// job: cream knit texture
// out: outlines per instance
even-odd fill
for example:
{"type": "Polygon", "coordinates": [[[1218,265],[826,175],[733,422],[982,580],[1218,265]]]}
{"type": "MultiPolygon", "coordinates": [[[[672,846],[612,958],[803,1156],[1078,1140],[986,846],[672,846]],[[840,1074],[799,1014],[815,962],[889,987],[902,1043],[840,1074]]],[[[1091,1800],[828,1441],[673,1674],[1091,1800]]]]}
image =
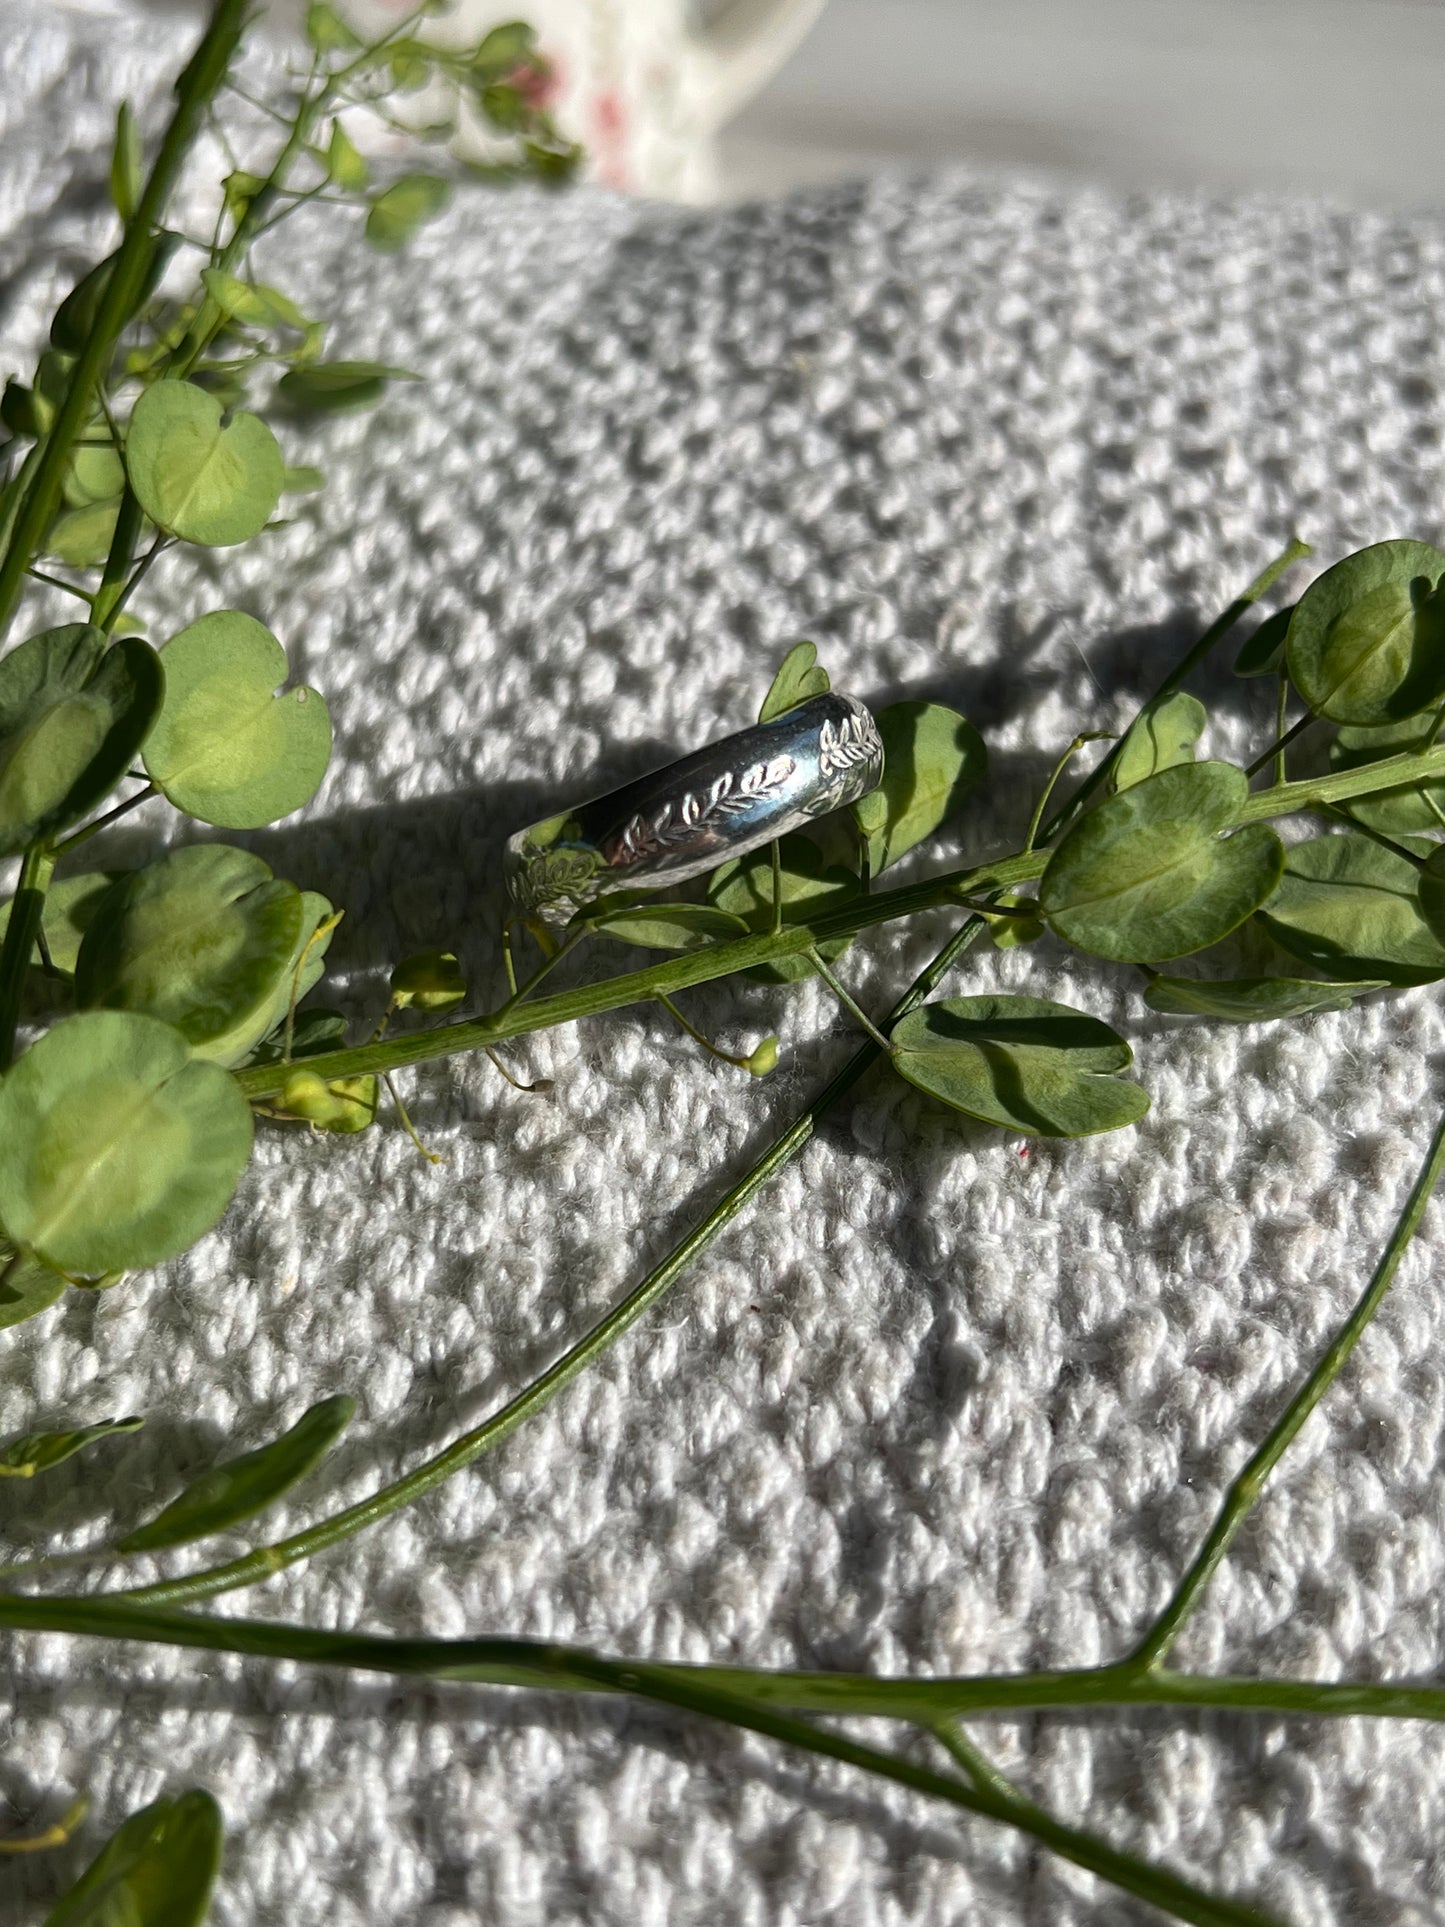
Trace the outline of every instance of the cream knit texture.
{"type": "MultiPolygon", "coordinates": [[[[1074,194],[952,177],[831,187],[776,204],[685,215],[584,192],[557,199],[467,185],[403,256],[368,253],[349,216],[313,209],[265,246],[265,275],[335,324],[331,350],[417,369],[374,414],[284,434],[290,460],[321,462],[330,487],[246,549],[168,556],[139,598],[156,640],[219,605],[262,615],[333,707],[338,748],[323,792],[297,819],[243,840],[347,911],[333,954],[343,1003],[370,1017],[397,957],[450,943],[485,1001],[499,992],[500,846],[510,828],[749,721],[783,648],[811,634],[840,686],[874,701],[929,694],[964,708],[995,752],[989,791],[917,866],[1016,846],[1043,772],[1079,727],[1109,728],[1295,528],[1332,558],[1387,535],[1442,540],[1445,228],[1310,207],[1074,194]]],[[[1149,1016],[1132,976],[1045,944],[971,956],[953,987],[1028,989],[1122,1025],[1155,1102],[1139,1128],[1077,1144],[1021,1143],[951,1116],[880,1072],[619,1349],[510,1442],[408,1515],[220,1609],[400,1633],[536,1635],[652,1658],[923,1672],[1068,1666],[1120,1655],[1158,1609],[1243,1459],[1358,1292],[1412,1180],[1440,1102],[1445,1029],[1435,988],[1291,1026],[1210,1027],[1149,1016]]],[[[0,1494],[5,1548],[82,1545],[148,1514],[193,1474],[346,1389],[361,1411],[336,1458],[264,1521],[268,1538],[408,1467],[523,1384],[666,1250],[851,1049],[850,1025],[822,989],[730,984],[690,994],[689,1014],[734,1049],[778,1027],[784,1063],[761,1085],[705,1060],[660,1010],[632,1009],[527,1041],[508,1056],[552,1095],[519,1096],[478,1057],[404,1080],[436,1170],[390,1124],[356,1141],[264,1133],[232,1210],[187,1257],[3,1336],[4,1431],[144,1412],[146,1429],[0,1494]]],[[[229,1824],[220,1927],[1101,1927],[1151,1916],[1013,1837],[748,1740],[632,1706],[404,1683],[46,1636],[2,1644],[0,1820],[14,1828],[83,1790],[95,1804],[80,1841],[49,1858],[0,1862],[0,1916],[34,1922],[114,1823],[160,1790],[209,1787],[229,1824]]],[[[1439,1922],[1445,1902],[1445,1737],[1419,1725],[1115,1713],[980,1723],[996,1759],[1053,1810],[1310,1927],[1439,1922]]],[[[1402,1678],[1440,1673],[1445,1570],[1443,1225],[1433,1208],[1373,1331],[1267,1494],[1179,1649],[1207,1669],[1402,1678]]],[[[161,22],[69,20],[8,0],[0,24],[0,336],[6,369],[28,370],[57,297],[112,241],[104,185],[115,98],[128,92],[155,131],[186,34],[161,22]]],[[[945,935],[938,915],[861,940],[840,967],[869,1008],[884,1008],[945,935]]],[[[1241,757],[1267,740],[1269,691],[1228,677],[1205,676],[1212,753],[1241,757]]],[[[119,861],[196,830],[150,805],[107,844],[119,861]]]]}

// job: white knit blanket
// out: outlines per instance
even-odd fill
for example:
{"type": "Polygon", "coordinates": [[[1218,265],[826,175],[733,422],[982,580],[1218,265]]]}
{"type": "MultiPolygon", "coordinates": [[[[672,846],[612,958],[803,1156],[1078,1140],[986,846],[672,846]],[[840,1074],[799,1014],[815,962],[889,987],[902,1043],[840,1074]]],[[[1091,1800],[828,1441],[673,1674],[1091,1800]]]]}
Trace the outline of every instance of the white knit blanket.
{"type": "MultiPolygon", "coordinates": [[[[343,218],[306,218],[269,249],[267,276],[336,322],[332,348],[425,372],[375,414],[286,440],[331,486],[249,549],[169,558],[142,597],[156,639],[216,605],[262,614],[334,707],[338,750],[325,790],[301,818],[249,839],[279,870],[346,907],[334,954],[348,1008],[374,1014],[395,958],[453,943],[485,1002],[498,992],[499,845],[509,828],[748,721],[784,646],[812,634],[840,686],[871,699],[930,693],[966,709],[995,750],[993,786],[932,860],[1014,846],[1045,768],[1078,727],[1109,727],[1296,527],[1329,559],[1373,538],[1442,538],[1445,229],[1314,208],[1072,196],[956,178],[878,181],[707,215],[459,186],[451,211],[401,258],[369,255],[343,218]]],[[[1445,1030],[1435,989],[1296,1025],[1208,1029],[1147,1016],[1129,976],[1044,945],[970,957],[957,986],[1025,988],[1094,1010],[1131,1034],[1155,1108],[1139,1128],[1077,1144],[1018,1143],[950,1116],[880,1072],[622,1347],[508,1444],[409,1515],[222,1608],[380,1631],[544,1636],[652,1658],[920,1672],[1055,1667],[1121,1655],[1168,1593],[1234,1472],[1353,1299],[1413,1178],[1439,1100],[1445,1030]]],[[[761,1086],[705,1060],[660,1011],[629,1010],[538,1038],[513,1058],[554,1093],[522,1097],[474,1058],[408,1080],[418,1127],[448,1162],[433,1171],[394,1127],[348,1142],[265,1136],[234,1208],[188,1258],[3,1337],[4,1431],[142,1411],[147,1429],[0,1496],[6,1547],[83,1546],[340,1389],[362,1406],[338,1458],[266,1521],[268,1537],[412,1464],[522,1384],[664,1252],[851,1048],[850,1027],[824,992],[723,985],[689,996],[695,1020],[735,1048],[777,1025],[784,1067],[761,1086]]],[[[214,1920],[229,1927],[680,1927],[1100,1927],[1146,1914],[1014,1838],[768,1747],[630,1706],[452,1689],[44,1637],[5,1641],[0,1822],[14,1828],[84,1790],[94,1815],[70,1850],[0,1867],[0,1914],[32,1922],[118,1818],[164,1789],[211,1788],[230,1828],[214,1920]]],[[[980,1724],[998,1760],[1050,1808],[1311,1927],[1439,1922],[1445,1871],[1442,1736],[1425,1726],[1107,1713],[980,1724]]],[[[1445,1322],[1433,1210],[1373,1331],[1263,1501],[1178,1653],[1203,1668],[1409,1678],[1440,1670],[1445,1322]]],[[[129,91],[155,127],[184,45],[179,27],[58,19],[8,0],[0,24],[0,333],[7,368],[28,369],[55,298],[111,241],[103,185],[115,96],[129,91]]],[[[844,966],[859,997],[884,1007],[943,938],[938,916],[860,941],[844,966]]],[[[1265,740],[1267,693],[1217,675],[1209,748],[1232,757],[1265,740]]],[[[157,811],[110,845],[133,861],[169,831],[157,811]]]]}

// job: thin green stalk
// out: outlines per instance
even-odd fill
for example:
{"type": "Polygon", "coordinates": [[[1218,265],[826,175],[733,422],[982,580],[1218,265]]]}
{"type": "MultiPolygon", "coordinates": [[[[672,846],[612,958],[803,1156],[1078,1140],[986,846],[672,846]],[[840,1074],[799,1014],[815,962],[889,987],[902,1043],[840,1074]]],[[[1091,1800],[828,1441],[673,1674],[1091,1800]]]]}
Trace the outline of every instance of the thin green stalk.
{"type": "MultiPolygon", "coordinates": [[[[595,1326],[516,1397],[411,1473],[360,1502],[291,1537],[215,1568],[116,1595],[156,1603],[172,1603],[210,1596],[260,1581],[366,1528],[426,1494],[509,1435],[621,1338],[770,1180],[804,1148],[820,1120],[850,1092],[881,1055],[877,1046],[868,1042],[695,1229],[595,1326]]],[[[888,1021],[896,1021],[925,1000],[984,926],[973,917],[959,929],[901,999],[888,1021]]]]}
{"type": "Polygon", "coordinates": [[[39,936],[46,897],[56,861],[54,851],[40,844],[26,851],[0,954],[0,1073],[13,1062],[15,1038],[31,956],[39,936]]]}
{"type": "Polygon", "coordinates": [[[873,1022],[852,996],[816,949],[809,953],[809,961],[846,1011],[853,1016],[865,1033],[878,1047],[881,1052],[891,1054],[893,1048],[887,1036],[873,1022]]]}
{"type": "Polygon", "coordinates": [[[158,793],[154,783],[147,783],[145,787],[97,818],[58,842],[53,849],[57,859],[129,814],[158,793]]]}
{"type": "Polygon", "coordinates": [[[484,1685],[573,1692],[653,1692],[700,1680],[749,1705],[811,1714],[902,1720],[931,1727],[946,1719],[1049,1710],[1147,1706],[1267,1715],[1358,1716],[1445,1721],[1445,1686],[1190,1674],[1125,1662],[1107,1666],[1016,1674],[917,1677],[663,1664],[601,1657],[581,1647],[511,1638],[411,1639],[324,1630],[280,1621],[172,1610],[128,1595],[104,1594],[69,1598],[0,1592],[0,1629],[115,1639],[484,1685]]]}
{"type": "Polygon", "coordinates": [[[626,1695],[762,1735],[813,1756],[833,1760],[1020,1831],[1051,1851],[1198,1927],[1264,1927],[1267,1917],[1244,1905],[1209,1894],[1164,1869],[1152,1866],[1052,1817],[1010,1789],[1003,1793],[987,1780],[968,1785],[882,1749],[871,1747],[726,1688],[711,1669],[631,1665],[575,1649],[512,1641],[394,1641],[260,1622],[143,1611],[111,1601],[32,1601],[0,1596],[0,1625],[116,1637],[388,1672],[470,1680],[485,1678],[492,1684],[626,1695]],[[462,1650],[488,1657],[455,1663],[462,1650]]]}
{"type": "MultiPolygon", "coordinates": [[[[130,581],[135,549],[145,520],[138,499],[128,482],[124,490],[102,576],[93,604],[93,621],[108,633],[112,631],[121,611],[130,581]]],[[[123,445],[118,436],[115,443],[117,450],[123,445]]]]}
{"type": "MultiPolygon", "coordinates": [[[[1284,757],[1288,749],[1308,729],[1321,719],[1314,714],[1306,711],[1294,724],[1282,729],[1276,740],[1246,767],[1245,775],[1252,778],[1262,770],[1272,761],[1277,761],[1281,771],[1284,757]]],[[[1283,784],[1285,778],[1277,772],[1275,788],[1283,784]]]]}
{"type": "MultiPolygon", "coordinates": [[[[1171,697],[1255,603],[1263,597],[1289,568],[1312,553],[1310,545],[1296,538],[1287,545],[1209,627],[1155,691],[1138,713],[1141,717],[1171,697]]],[[[1123,735],[1118,743],[1083,781],[1050,827],[1048,835],[1055,839],[1069,828],[1107,779],[1122,749],[1123,735]]]]}
{"type": "Polygon", "coordinates": [[[1370,1281],[1339,1333],[1230,1488],[1224,1503],[1199,1552],[1162,1612],[1133,1655],[1134,1663],[1150,1670],[1161,1664],[1229,1548],[1276,1465],[1339,1374],[1382,1301],[1445,1165],[1445,1119],[1442,1115],[1415,1184],[1370,1281]]]}
{"type": "MultiPolygon", "coordinates": [[[[501,1041],[676,992],[810,950],[830,939],[855,936],[868,927],[927,909],[954,906],[981,892],[1000,891],[1042,875],[1051,853],[1041,849],[863,897],[782,930],[711,944],[656,965],[524,1003],[516,996],[488,1015],[321,1054],[307,1063],[324,1080],[396,1069],[494,1045],[501,1041]]],[[[1248,797],[1234,817],[1235,826],[1286,816],[1397,785],[1445,778],[1445,744],[1422,752],[1404,754],[1366,766],[1264,790],[1248,797]]],[[[284,1080],[284,1069],[271,1064],[235,1072],[238,1087],[250,1100],[277,1094],[284,1080]]]]}
{"type": "Polygon", "coordinates": [[[0,566],[0,636],[8,626],[24,582],[26,569],[58,505],[65,467],[121,333],[140,296],[148,269],[151,235],[160,223],[185,158],[238,46],[249,9],[249,0],[217,0],[210,22],[193,56],[176,83],[177,104],[133,217],[128,221],[89,334],[70,374],[69,381],[17,512],[0,566]]]}

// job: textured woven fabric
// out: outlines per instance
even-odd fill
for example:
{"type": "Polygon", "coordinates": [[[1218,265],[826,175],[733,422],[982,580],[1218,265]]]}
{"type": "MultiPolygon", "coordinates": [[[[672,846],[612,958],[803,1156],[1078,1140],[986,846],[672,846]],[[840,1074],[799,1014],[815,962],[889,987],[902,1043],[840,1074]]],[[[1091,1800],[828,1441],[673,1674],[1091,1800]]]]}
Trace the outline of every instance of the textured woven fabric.
{"type": "MultiPolygon", "coordinates": [[[[267,249],[267,276],[336,320],[332,348],[424,371],[375,414],[286,439],[331,485],[246,550],[168,557],[141,597],[155,637],[225,603],[263,614],[334,707],[338,751],[324,791],[302,817],[247,841],[348,912],[333,953],[348,1008],[374,1014],[397,956],[449,941],[487,997],[498,985],[499,844],[511,827],[748,720],[783,647],[811,633],[841,686],[873,699],[930,693],[967,709],[995,749],[992,785],[940,854],[1014,847],[1044,771],[1079,726],[1110,726],[1296,526],[1326,557],[1387,534],[1441,540],[1445,231],[1311,208],[1072,196],[950,178],[834,188],[780,204],[683,217],[586,193],[558,201],[465,188],[403,258],[366,254],[344,218],[302,217],[267,249]]],[[[1205,1028],[1149,1017],[1130,977],[1045,944],[972,957],[957,983],[1058,996],[1126,1028],[1155,1107],[1138,1129],[1071,1145],[1021,1144],[948,1116],[881,1072],[640,1328],[543,1416],[416,1511],[224,1608],[383,1631],[551,1636],[655,1658],[950,1672],[1088,1663],[1123,1652],[1167,1594],[1232,1474],[1351,1301],[1405,1194],[1432,1124],[1445,1031],[1435,990],[1289,1027],[1205,1028]]],[[[723,985],[690,996],[690,1014],[734,1048],[778,1027],[784,1066],[761,1086],[704,1060],[662,1013],[635,1009],[531,1040],[511,1055],[556,1090],[528,1098],[470,1059],[407,1080],[419,1128],[448,1161],[434,1171],[392,1127],[352,1142],[264,1136],[234,1208],[186,1259],[4,1337],[4,1429],[145,1412],[147,1429],[0,1498],[6,1546],[83,1545],[339,1389],[361,1400],[350,1440],[268,1523],[295,1528],[333,1492],[355,1499],[490,1409],[635,1280],[850,1049],[849,1026],[822,990],[723,985]]],[[[44,1637],[5,1641],[0,1785],[10,1825],[81,1789],[95,1802],[83,1839],[51,1859],[0,1863],[0,1912],[33,1920],[110,1824],[161,1789],[211,1788],[231,1830],[215,1921],[305,1927],[676,1927],[1097,1927],[1146,1915],[1016,1839],[751,1742],[634,1708],[407,1684],[44,1637]]],[[[999,1761],[1051,1808],[1311,1927],[1437,1921],[1445,1873],[1441,1735],[1410,1725],[1105,1714],[980,1725],[999,1761]]],[[[1188,1631],[1179,1658],[1207,1668],[1402,1677],[1436,1674],[1443,1630],[1441,1222],[1435,1210],[1344,1382],[1305,1432],[1188,1631]]],[[[8,367],[27,368],[56,295],[106,243],[105,151],[118,90],[158,120],[181,44],[163,28],[44,20],[11,0],[0,23],[0,334],[8,367]]],[[[942,940],[938,916],[857,944],[844,966],[858,995],[881,1007],[942,940]]],[[[1265,739],[1268,693],[1216,677],[1208,747],[1232,756],[1265,739]]],[[[110,854],[133,860],[169,830],[159,811],[112,835],[110,854]]]]}

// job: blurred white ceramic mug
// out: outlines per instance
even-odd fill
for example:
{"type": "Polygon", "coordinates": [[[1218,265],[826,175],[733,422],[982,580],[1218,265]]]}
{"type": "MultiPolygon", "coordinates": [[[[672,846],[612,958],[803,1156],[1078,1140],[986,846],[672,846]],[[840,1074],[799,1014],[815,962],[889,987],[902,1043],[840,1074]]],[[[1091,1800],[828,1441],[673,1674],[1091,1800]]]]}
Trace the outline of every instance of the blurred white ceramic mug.
{"type": "MultiPolygon", "coordinates": [[[[716,191],[714,138],[719,130],[778,69],[822,10],[825,0],[510,0],[456,0],[447,15],[427,24],[451,44],[474,42],[496,24],[521,17],[533,25],[557,79],[553,106],[561,131],[583,143],[592,177],[613,187],[674,200],[705,201],[716,191]]],[[[367,32],[383,30],[411,8],[415,0],[341,0],[342,11],[367,32]]]]}

